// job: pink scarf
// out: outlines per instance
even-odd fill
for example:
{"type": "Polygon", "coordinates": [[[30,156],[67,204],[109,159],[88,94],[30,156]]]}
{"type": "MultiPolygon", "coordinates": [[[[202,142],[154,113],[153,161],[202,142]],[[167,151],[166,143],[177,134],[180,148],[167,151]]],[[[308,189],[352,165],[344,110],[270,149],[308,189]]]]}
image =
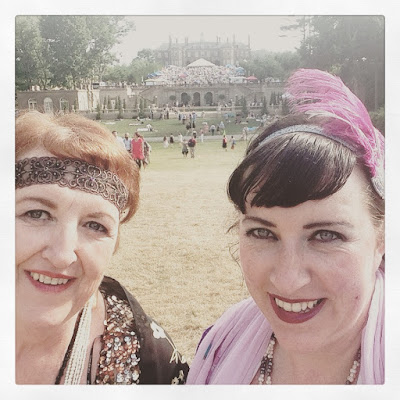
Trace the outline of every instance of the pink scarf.
{"type": "MultiPolygon", "coordinates": [[[[198,349],[195,357],[190,367],[187,384],[250,384],[256,374],[273,330],[251,297],[235,305],[225,312],[203,339],[198,349]]],[[[357,384],[384,384],[384,272],[380,269],[377,273],[375,288],[369,311],[368,319],[362,333],[362,341],[361,345],[362,351],[360,371],[357,384]]]]}

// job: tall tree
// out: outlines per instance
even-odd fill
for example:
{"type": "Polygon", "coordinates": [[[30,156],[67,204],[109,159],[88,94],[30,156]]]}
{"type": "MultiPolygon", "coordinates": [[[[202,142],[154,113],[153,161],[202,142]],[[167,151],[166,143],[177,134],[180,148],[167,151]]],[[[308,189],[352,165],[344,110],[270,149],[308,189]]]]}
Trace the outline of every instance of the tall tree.
{"type": "Polygon", "coordinates": [[[15,27],[15,57],[16,79],[16,87],[21,90],[25,90],[29,89],[34,85],[39,85],[45,88],[47,85],[49,77],[49,67],[46,63],[43,57],[44,45],[40,32],[39,25],[39,17],[35,16],[30,17],[24,16],[17,16],[15,27]]]}
{"type": "Polygon", "coordinates": [[[19,89],[23,83],[26,87],[40,83],[42,87],[51,86],[62,86],[67,88],[76,87],[89,83],[93,80],[101,79],[106,67],[111,64],[117,59],[111,50],[129,30],[134,28],[132,23],[119,16],[65,16],[19,16],[16,20],[16,84],[19,89]]]}
{"type": "Polygon", "coordinates": [[[369,109],[377,109],[384,104],[384,18],[380,16],[314,16],[312,17],[302,17],[297,20],[297,24],[280,28],[284,29],[301,29],[304,34],[302,43],[298,51],[302,67],[323,69],[336,74],[357,94],[369,109]]]}

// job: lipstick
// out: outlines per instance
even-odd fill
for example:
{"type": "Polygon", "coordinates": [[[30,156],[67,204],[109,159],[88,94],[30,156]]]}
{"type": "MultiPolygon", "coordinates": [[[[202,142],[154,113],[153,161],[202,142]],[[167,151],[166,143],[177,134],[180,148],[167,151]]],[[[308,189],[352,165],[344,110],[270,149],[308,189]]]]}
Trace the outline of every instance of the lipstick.
{"type": "Polygon", "coordinates": [[[287,311],[277,305],[275,301],[276,297],[285,302],[290,303],[299,303],[307,300],[290,300],[282,298],[269,294],[270,301],[273,309],[278,318],[285,322],[294,324],[301,323],[305,322],[309,320],[319,313],[326,301],[326,299],[321,300],[310,310],[303,312],[299,312],[287,311]]]}

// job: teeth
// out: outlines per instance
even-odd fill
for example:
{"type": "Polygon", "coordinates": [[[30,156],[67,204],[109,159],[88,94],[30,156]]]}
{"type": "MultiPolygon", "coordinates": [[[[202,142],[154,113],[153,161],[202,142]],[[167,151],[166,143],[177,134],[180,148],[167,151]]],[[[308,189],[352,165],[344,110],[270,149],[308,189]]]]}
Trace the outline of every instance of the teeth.
{"type": "Polygon", "coordinates": [[[279,299],[275,298],[275,301],[278,306],[286,311],[299,313],[300,312],[308,312],[315,307],[315,306],[318,302],[318,300],[310,301],[306,302],[292,303],[285,302],[279,299]]]}
{"type": "Polygon", "coordinates": [[[58,278],[52,278],[48,276],[41,274],[37,273],[33,273],[31,272],[30,274],[33,279],[42,283],[49,285],[59,285],[66,284],[68,281],[68,279],[58,278]]]}

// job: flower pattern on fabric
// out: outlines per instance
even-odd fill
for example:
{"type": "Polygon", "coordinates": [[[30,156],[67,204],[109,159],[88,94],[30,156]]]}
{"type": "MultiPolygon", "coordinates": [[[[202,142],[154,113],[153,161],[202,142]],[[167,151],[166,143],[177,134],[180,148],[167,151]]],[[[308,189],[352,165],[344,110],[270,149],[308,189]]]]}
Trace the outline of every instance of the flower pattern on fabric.
{"type": "Polygon", "coordinates": [[[184,384],[185,382],[185,376],[183,370],[180,370],[179,373],[178,377],[174,377],[171,383],[172,384],[184,384]]]}
{"type": "Polygon", "coordinates": [[[166,338],[166,335],[164,329],[157,324],[153,320],[150,325],[153,331],[153,335],[156,339],[165,338],[166,338]]]}

